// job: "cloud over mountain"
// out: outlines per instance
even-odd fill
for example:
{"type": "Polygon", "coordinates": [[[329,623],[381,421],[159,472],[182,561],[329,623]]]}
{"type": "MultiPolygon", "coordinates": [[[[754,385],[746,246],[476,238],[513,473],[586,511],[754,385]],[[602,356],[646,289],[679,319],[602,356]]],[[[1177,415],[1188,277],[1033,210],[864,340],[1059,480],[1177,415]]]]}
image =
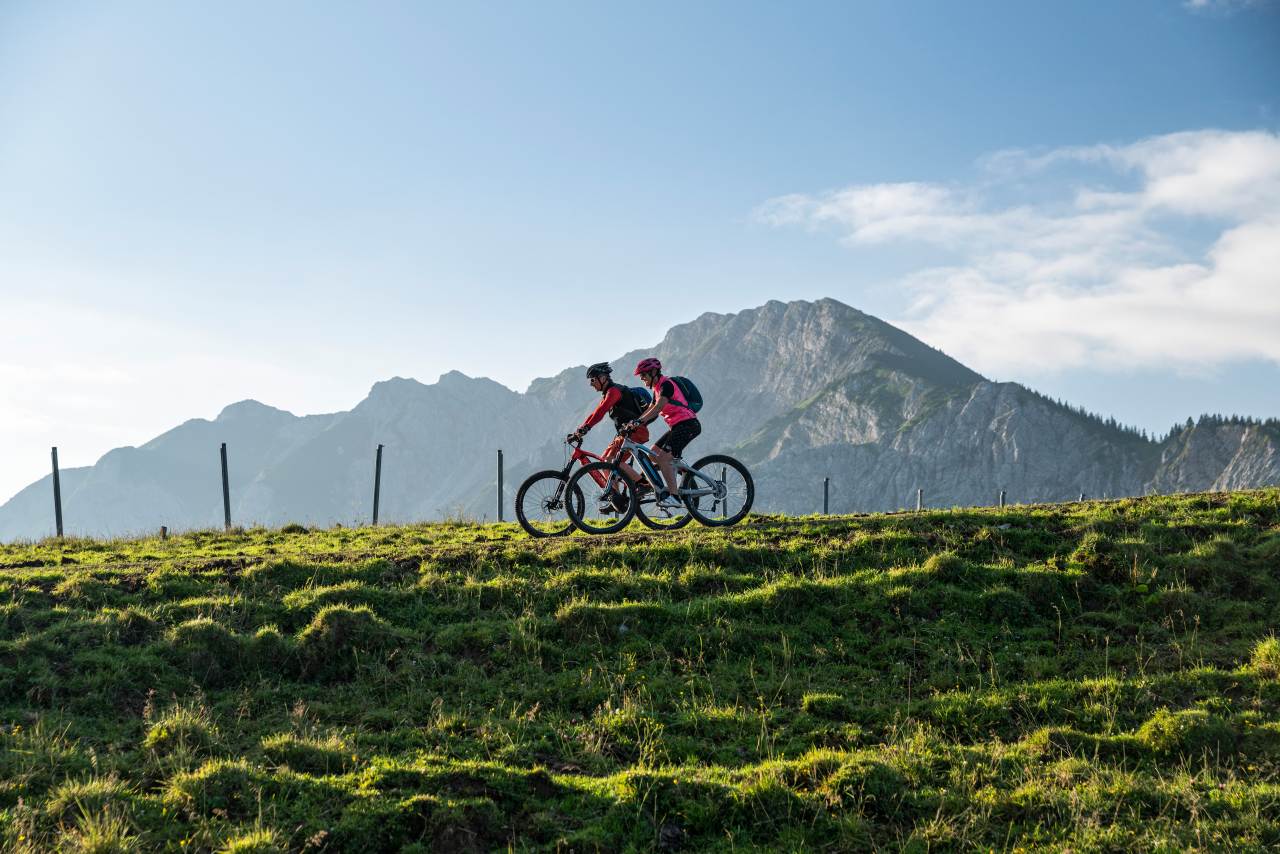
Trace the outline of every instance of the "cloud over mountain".
{"type": "Polygon", "coordinates": [[[895,243],[925,245],[944,252],[950,263],[921,268],[904,279],[914,299],[900,326],[983,371],[998,372],[1011,362],[1042,372],[1075,367],[1170,365],[1191,369],[1259,357],[1280,363],[1280,294],[1275,277],[1280,267],[1280,136],[1266,131],[1239,132],[1204,130],[1163,135],[1128,144],[1062,148],[1043,152],[1008,150],[985,157],[975,180],[961,186],[910,182],[852,186],[818,194],[792,194],[768,200],[755,211],[758,219],[772,225],[835,229],[852,249],[895,243]]]}

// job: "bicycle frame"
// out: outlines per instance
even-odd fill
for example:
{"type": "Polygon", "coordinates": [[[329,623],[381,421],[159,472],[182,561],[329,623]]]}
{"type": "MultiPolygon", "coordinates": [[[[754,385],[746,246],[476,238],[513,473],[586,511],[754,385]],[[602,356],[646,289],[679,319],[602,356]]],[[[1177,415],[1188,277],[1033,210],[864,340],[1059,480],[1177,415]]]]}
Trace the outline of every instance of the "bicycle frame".
{"type": "MultiPolygon", "coordinates": [[[[573,449],[572,454],[563,471],[563,475],[566,480],[575,463],[586,465],[590,462],[594,461],[607,462],[602,457],[582,449],[580,441],[576,444],[570,444],[573,449]]],[[[592,476],[599,486],[605,487],[607,479],[601,474],[592,471],[592,476]]]]}
{"type": "MultiPolygon", "coordinates": [[[[566,481],[575,463],[585,465],[593,461],[617,463],[631,456],[651,484],[657,485],[665,483],[654,461],[652,448],[624,435],[624,440],[614,460],[609,462],[602,457],[582,449],[581,442],[571,444],[573,451],[562,473],[566,481]]],[[[680,458],[672,458],[678,480],[682,475],[704,484],[692,489],[678,489],[679,495],[696,498],[701,497],[712,497],[715,503],[726,499],[727,489],[723,480],[718,481],[689,466],[680,458]]],[[[592,471],[590,475],[600,488],[607,491],[612,488],[616,475],[606,477],[602,472],[592,471]]],[[[556,500],[560,497],[558,488],[556,500]]]]}
{"type": "MultiPolygon", "coordinates": [[[[723,481],[716,481],[701,472],[690,467],[681,458],[672,458],[678,481],[682,474],[707,485],[689,489],[678,488],[678,495],[692,497],[710,496],[719,501],[725,498],[727,490],[723,481]]],[[[654,461],[652,449],[648,446],[634,441],[626,435],[617,457],[621,458],[629,451],[652,485],[658,485],[664,482],[654,461]]]]}

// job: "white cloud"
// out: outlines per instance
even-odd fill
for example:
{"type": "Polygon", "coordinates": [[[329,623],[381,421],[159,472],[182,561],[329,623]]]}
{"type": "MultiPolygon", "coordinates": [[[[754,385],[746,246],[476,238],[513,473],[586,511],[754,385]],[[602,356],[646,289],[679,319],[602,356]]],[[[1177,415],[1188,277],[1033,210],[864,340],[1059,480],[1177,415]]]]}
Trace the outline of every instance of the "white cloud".
{"type": "Polygon", "coordinates": [[[1280,363],[1280,136],[1271,133],[1204,130],[1157,137],[1122,146],[1104,145],[1039,152],[1001,151],[982,160],[983,178],[966,185],[899,183],[851,187],[816,195],[793,194],[764,203],[756,215],[768,224],[837,228],[852,248],[895,243],[929,244],[952,253],[952,265],[918,270],[905,280],[912,306],[898,324],[982,371],[1007,377],[1014,369],[1046,371],[1081,366],[1109,368],[1162,365],[1194,370],[1259,356],[1280,363]]]}
{"type": "Polygon", "coordinates": [[[1230,14],[1244,9],[1257,8],[1267,5],[1270,0],[1184,0],[1183,7],[1194,12],[1214,12],[1224,14],[1230,14]]]}

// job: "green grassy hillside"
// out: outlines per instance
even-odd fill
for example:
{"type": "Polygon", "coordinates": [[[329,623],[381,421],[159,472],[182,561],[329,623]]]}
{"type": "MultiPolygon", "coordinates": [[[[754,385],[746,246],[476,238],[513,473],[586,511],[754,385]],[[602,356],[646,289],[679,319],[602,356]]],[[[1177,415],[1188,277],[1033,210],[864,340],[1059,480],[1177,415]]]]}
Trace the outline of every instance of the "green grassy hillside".
{"type": "Polygon", "coordinates": [[[736,529],[531,542],[513,526],[432,525],[379,529],[189,534],[164,541],[71,541],[0,547],[0,846],[5,850],[482,850],[524,848],[587,850],[1050,848],[1078,850],[1275,849],[1280,837],[1280,490],[1026,508],[826,519],[755,518],[736,529]]]}

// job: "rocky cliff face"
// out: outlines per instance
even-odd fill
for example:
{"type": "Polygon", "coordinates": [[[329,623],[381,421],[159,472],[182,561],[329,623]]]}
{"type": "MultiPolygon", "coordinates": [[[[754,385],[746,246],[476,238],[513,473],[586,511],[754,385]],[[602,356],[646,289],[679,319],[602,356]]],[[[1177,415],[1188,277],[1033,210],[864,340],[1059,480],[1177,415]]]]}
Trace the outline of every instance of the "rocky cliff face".
{"type": "MultiPolygon", "coordinates": [[[[918,487],[930,506],[991,504],[1003,488],[1011,501],[1053,501],[1077,497],[1236,488],[1280,483],[1280,426],[1204,420],[1158,444],[1059,405],[1014,383],[993,383],[896,328],[833,300],[769,304],[733,315],[707,314],[671,329],[659,345],[616,358],[623,382],[638,359],[655,354],[674,371],[694,377],[705,394],[704,431],[689,456],[727,450],[741,457],[756,473],[758,509],[806,513],[821,510],[822,478],[831,477],[832,511],[868,511],[913,506],[918,487]]],[[[114,449],[92,467],[63,472],[64,509],[69,533],[110,534],[222,524],[218,444],[228,443],[234,521],[240,524],[367,522],[371,509],[374,447],[385,447],[381,517],[388,522],[459,516],[494,518],[495,450],[505,451],[507,518],[518,483],[531,471],[563,465],[562,435],[574,427],[597,398],[575,366],[517,393],[491,381],[450,372],[431,385],[400,377],[376,384],[366,399],[349,412],[300,417],[249,400],[229,406],[214,421],[192,420],[138,448],[114,449]]],[[[47,477],[0,506],[0,540],[52,533],[51,488],[47,477]]],[[[587,444],[597,450],[608,440],[608,423],[597,429],[587,444]]]]}
{"type": "Polygon", "coordinates": [[[1207,418],[1178,432],[1167,440],[1161,448],[1159,465],[1149,484],[1150,489],[1161,492],[1182,492],[1198,490],[1228,490],[1245,488],[1256,485],[1280,483],[1280,425],[1222,422],[1218,419],[1207,418]]]}

